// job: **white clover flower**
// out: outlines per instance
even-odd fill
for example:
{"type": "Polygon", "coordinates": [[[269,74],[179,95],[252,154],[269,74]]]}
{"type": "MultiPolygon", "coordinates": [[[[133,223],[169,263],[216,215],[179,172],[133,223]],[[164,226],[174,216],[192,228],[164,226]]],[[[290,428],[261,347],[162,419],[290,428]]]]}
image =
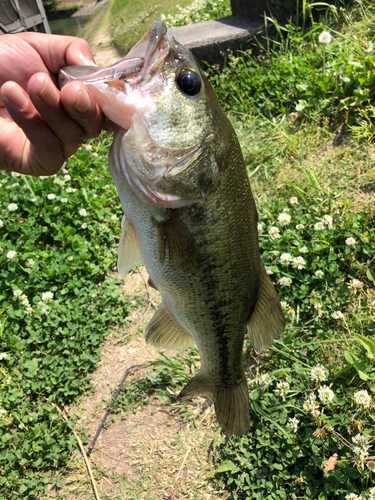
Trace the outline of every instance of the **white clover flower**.
{"type": "Polygon", "coordinates": [[[80,211],[79,209],[79,215],[85,217],[83,216],[87,216],[87,211],[85,209],[81,209],[80,211]]]}
{"type": "Polygon", "coordinates": [[[304,246],[300,248],[299,251],[300,253],[304,253],[305,254],[309,252],[308,248],[305,246],[304,246]]]}
{"type": "Polygon", "coordinates": [[[4,353],[0,353],[0,360],[7,359],[8,356],[6,352],[2,352],[4,353]]]}
{"type": "Polygon", "coordinates": [[[54,184],[56,184],[60,186],[63,186],[65,183],[65,181],[61,179],[57,178],[54,179],[54,184]]]}
{"type": "Polygon", "coordinates": [[[92,145],[89,144],[85,146],[85,147],[87,151],[91,151],[93,149],[92,145]]]}
{"type": "Polygon", "coordinates": [[[307,399],[305,401],[303,405],[303,408],[306,412],[314,414],[315,413],[315,415],[314,415],[315,417],[318,412],[319,407],[319,403],[316,401],[316,397],[314,393],[311,393],[307,399]]]}
{"type": "Polygon", "coordinates": [[[30,268],[32,268],[34,266],[35,262],[34,260],[30,258],[30,260],[29,258],[26,262],[26,266],[30,268]]]}
{"type": "Polygon", "coordinates": [[[270,375],[267,373],[263,374],[257,379],[257,381],[259,385],[264,384],[268,385],[272,383],[272,379],[270,375]]]}
{"type": "Polygon", "coordinates": [[[47,197],[49,200],[54,200],[56,197],[56,195],[52,193],[53,194],[48,194],[47,197]]]}
{"type": "Polygon", "coordinates": [[[45,302],[50,302],[52,301],[54,297],[54,293],[49,291],[42,293],[42,301],[45,302]]]}
{"type": "Polygon", "coordinates": [[[29,302],[28,297],[24,294],[23,293],[20,297],[20,300],[23,306],[24,305],[26,307],[30,305],[29,302]]]}
{"type": "MultiPolygon", "coordinates": [[[[369,492],[369,496],[368,500],[375,500],[375,487],[374,487],[372,488],[371,488],[369,492]]],[[[373,469],[369,467],[370,463],[375,465],[375,462],[367,462],[367,466],[371,469],[369,470],[373,470],[373,469]]]]}
{"type": "Polygon", "coordinates": [[[318,390],[318,396],[321,402],[325,405],[329,404],[333,401],[334,397],[334,393],[328,386],[324,385],[325,386],[321,386],[318,390]]]}
{"type": "Polygon", "coordinates": [[[367,391],[368,390],[362,390],[357,392],[353,395],[355,402],[358,406],[369,407],[371,403],[371,398],[367,391]]]}
{"type": "Polygon", "coordinates": [[[335,319],[343,319],[344,317],[343,313],[340,311],[336,311],[332,313],[332,318],[335,319]]]}
{"type": "Polygon", "coordinates": [[[291,307],[290,306],[289,303],[285,301],[281,301],[280,303],[283,309],[287,309],[291,307]]]}
{"type": "Polygon", "coordinates": [[[274,390],[274,391],[277,396],[281,397],[284,402],[285,402],[287,393],[290,392],[290,386],[288,382],[282,382],[282,381],[277,383],[277,389],[274,390]]]}
{"type": "Polygon", "coordinates": [[[282,263],[283,264],[288,266],[291,263],[292,257],[290,253],[284,253],[280,255],[280,260],[282,263]]]}
{"type": "Polygon", "coordinates": [[[289,201],[290,204],[293,205],[298,205],[299,203],[298,198],[296,197],[291,197],[289,201]]]}
{"type": "Polygon", "coordinates": [[[11,378],[9,377],[10,378],[6,379],[5,383],[8,385],[12,384],[11,383],[11,378]]]}
{"type": "Polygon", "coordinates": [[[354,295],[355,294],[359,291],[361,291],[364,285],[362,284],[364,283],[359,280],[354,278],[354,279],[351,280],[348,286],[348,287],[354,295]]]}
{"type": "Polygon", "coordinates": [[[300,270],[305,268],[306,262],[304,258],[300,256],[293,258],[292,264],[294,268],[298,269],[300,270]]]}
{"type": "Polygon", "coordinates": [[[114,222],[118,220],[118,218],[116,214],[113,214],[110,218],[111,221],[114,222]]]}
{"type": "Polygon", "coordinates": [[[368,53],[372,52],[374,45],[374,43],[370,41],[369,41],[365,44],[364,49],[364,51],[368,53]]]}
{"type": "Polygon", "coordinates": [[[73,192],[73,188],[72,187],[68,187],[67,189],[66,187],[66,192],[68,193],[72,193],[73,192]]]}
{"type": "Polygon", "coordinates": [[[318,39],[319,43],[325,44],[329,44],[332,40],[332,37],[330,33],[326,31],[322,31],[319,36],[318,39]]]}
{"type": "Polygon", "coordinates": [[[91,154],[93,155],[91,156],[98,157],[98,153],[96,152],[95,152],[91,154]]]}
{"type": "Polygon", "coordinates": [[[16,211],[18,209],[18,205],[14,203],[12,203],[8,205],[8,211],[16,211]]]}
{"type": "Polygon", "coordinates": [[[67,203],[68,201],[68,199],[66,198],[61,198],[61,202],[63,203],[67,203]]]}
{"type": "Polygon", "coordinates": [[[333,219],[332,216],[328,215],[325,215],[322,221],[325,226],[330,229],[331,228],[332,228],[333,219]]]}
{"type": "Polygon", "coordinates": [[[30,200],[30,201],[35,203],[37,200],[35,197],[30,200]]]}
{"type": "Polygon", "coordinates": [[[283,209],[283,213],[289,213],[290,212],[290,208],[288,207],[284,207],[283,209]]]}
{"type": "Polygon", "coordinates": [[[67,174],[64,175],[64,180],[67,182],[71,180],[71,176],[67,174]]]}
{"type": "Polygon", "coordinates": [[[291,278],[287,277],[281,277],[278,283],[282,286],[281,287],[287,286],[291,286],[292,280],[291,278]]]}
{"type": "Polygon", "coordinates": [[[19,177],[21,174],[17,172],[11,172],[11,176],[14,177],[19,177]]]}
{"type": "Polygon", "coordinates": [[[297,230],[302,230],[306,227],[302,224],[297,224],[296,227],[297,230]]]}
{"type": "Polygon", "coordinates": [[[315,272],[315,276],[319,278],[322,278],[324,276],[324,272],[322,270],[318,270],[315,272]]]}
{"type": "Polygon", "coordinates": [[[15,297],[18,297],[22,295],[23,294],[22,290],[18,289],[14,291],[13,294],[15,297]]]}
{"type": "Polygon", "coordinates": [[[289,225],[291,221],[291,216],[286,212],[282,212],[278,217],[278,222],[283,225],[289,225]]]}
{"type": "Polygon", "coordinates": [[[268,233],[271,238],[272,239],[276,239],[280,238],[280,231],[278,227],[274,226],[273,226],[269,229],[268,233]]]}
{"type": "Polygon", "coordinates": [[[74,260],[73,259],[73,256],[68,256],[67,260],[70,261],[74,260]]]}
{"type": "Polygon", "coordinates": [[[290,418],[287,424],[287,428],[288,427],[295,433],[297,432],[298,426],[298,425],[300,422],[295,416],[294,418],[290,418]]]}
{"type": "Polygon", "coordinates": [[[14,183],[8,187],[15,187],[21,185],[17,182],[14,183]]]}
{"type": "Polygon", "coordinates": [[[13,250],[9,250],[11,251],[8,251],[6,256],[8,260],[12,260],[16,258],[17,252],[13,250]]]}
{"type": "Polygon", "coordinates": [[[33,313],[34,315],[34,309],[29,305],[27,306],[26,307],[26,313],[31,316],[33,313]]]}
{"type": "Polygon", "coordinates": [[[4,418],[7,412],[5,409],[0,409],[0,418],[4,418]]]}
{"type": "Polygon", "coordinates": [[[353,443],[357,445],[359,447],[364,449],[368,449],[370,448],[369,439],[365,436],[361,434],[357,434],[356,436],[352,438],[353,443]]]}
{"type": "Polygon", "coordinates": [[[259,234],[261,234],[263,232],[264,224],[260,223],[257,223],[257,229],[259,234]]]}
{"type": "Polygon", "coordinates": [[[353,493],[346,495],[345,500],[362,500],[363,497],[361,496],[359,496],[353,493]]]}
{"type": "Polygon", "coordinates": [[[265,266],[266,273],[269,275],[275,274],[274,273],[269,267],[265,266]]]}
{"type": "Polygon", "coordinates": [[[317,365],[311,369],[310,377],[312,381],[321,382],[326,381],[328,376],[328,372],[324,367],[323,365],[319,364],[317,365]]]}
{"type": "Polygon", "coordinates": [[[345,242],[346,245],[349,246],[355,245],[356,243],[355,239],[352,237],[350,237],[346,239],[345,242]]]}
{"type": "Polygon", "coordinates": [[[322,221],[318,222],[314,224],[314,229],[318,231],[324,230],[325,229],[324,225],[322,221]]]}
{"type": "Polygon", "coordinates": [[[4,225],[3,221],[4,220],[0,219],[0,227],[1,229],[4,225]]]}
{"type": "Polygon", "coordinates": [[[87,227],[87,223],[83,223],[81,227],[82,229],[86,229],[87,227]]]}
{"type": "Polygon", "coordinates": [[[367,458],[369,454],[368,449],[357,446],[354,446],[352,452],[353,450],[354,457],[355,455],[354,461],[357,466],[360,467],[364,468],[364,466],[367,460],[367,458]]]}
{"type": "Polygon", "coordinates": [[[50,306],[43,304],[43,306],[42,304],[40,308],[40,312],[43,316],[44,313],[44,315],[48,315],[50,311],[50,306]]]}

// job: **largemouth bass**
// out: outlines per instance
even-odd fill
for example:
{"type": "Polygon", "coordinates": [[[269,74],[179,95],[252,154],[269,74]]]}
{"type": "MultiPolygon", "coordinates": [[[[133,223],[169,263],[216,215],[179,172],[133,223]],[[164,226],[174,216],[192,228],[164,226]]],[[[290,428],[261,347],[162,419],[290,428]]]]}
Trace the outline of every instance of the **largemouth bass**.
{"type": "Polygon", "coordinates": [[[88,86],[106,116],[118,126],[109,155],[109,166],[125,213],[118,253],[118,271],[125,276],[132,267],[143,262],[154,285],[164,300],[146,328],[145,337],[147,343],[156,347],[181,349],[197,345],[201,361],[200,371],[179,394],[182,399],[202,395],[213,399],[218,422],[227,434],[241,435],[248,432],[250,427],[248,390],[242,359],[244,338],[247,330],[255,349],[259,351],[271,345],[274,339],[282,334],[285,324],[279,298],[261,263],[257,231],[257,212],[239,143],[231,124],[222,111],[213,90],[190,51],[177,42],[168,32],[163,22],[158,19],[126,57],[110,68],[65,67],[60,74],[60,85],[74,79],[80,79],[88,86]]]}

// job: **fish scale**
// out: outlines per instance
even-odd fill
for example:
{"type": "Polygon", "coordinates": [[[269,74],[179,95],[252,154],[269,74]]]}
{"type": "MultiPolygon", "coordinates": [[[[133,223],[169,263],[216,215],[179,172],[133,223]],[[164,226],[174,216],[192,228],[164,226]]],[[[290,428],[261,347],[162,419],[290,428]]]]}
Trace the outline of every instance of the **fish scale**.
{"type": "MultiPolygon", "coordinates": [[[[197,344],[201,362],[200,371],[180,393],[180,399],[202,395],[213,399],[218,422],[227,434],[242,435],[250,430],[248,389],[242,360],[243,344],[247,329],[254,347],[258,351],[270,346],[274,338],[282,334],[285,323],[279,299],[270,279],[261,264],[257,231],[257,213],[239,143],[231,124],[222,111],[213,90],[191,53],[169,34],[162,21],[157,20],[125,58],[108,69],[108,82],[104,77],[107,70],[98,68],[98,80],[95,84],[95,73],[90,67],[87,85],[105,114],[118,125],[109,157],[109,165],[125,214],[118,254],[118,271],[125,276],[134,265],[144,262],[152,282],[162,295],[163,302],[146,328],[145,336],[146,342],[159,348],[186,348],[197,344]],[[114,73],[124,75],[124,71],[132,77],[125,81],[113,80],[114,73]],[[139,64],[139,57],[143,60],[142,70],[136,76],[131,65],[139,64]]],[[[70,68],[64,68],[64,82],[69,80],[70,68]]]]}

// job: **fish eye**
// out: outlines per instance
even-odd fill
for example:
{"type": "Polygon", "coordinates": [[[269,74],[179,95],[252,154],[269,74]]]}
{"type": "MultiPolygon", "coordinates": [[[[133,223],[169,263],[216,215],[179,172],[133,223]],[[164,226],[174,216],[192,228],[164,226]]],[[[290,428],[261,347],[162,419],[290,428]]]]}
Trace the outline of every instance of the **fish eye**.
{"type": "Polygon", "coordinates": [[[190,70],[182,70],[177,79],[177,84],[181,91],[189,96],[193,96],[198,94],[201,88],[202,84],[200,77],[197,74],[190,70]]]}

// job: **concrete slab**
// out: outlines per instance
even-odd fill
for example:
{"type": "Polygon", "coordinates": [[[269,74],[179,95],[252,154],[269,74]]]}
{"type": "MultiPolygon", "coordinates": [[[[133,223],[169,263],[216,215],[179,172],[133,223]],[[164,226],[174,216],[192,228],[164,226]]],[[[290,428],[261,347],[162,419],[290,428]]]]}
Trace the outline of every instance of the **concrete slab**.
{"type": "Polygon", "coordinates": [[[220,63],[223,59],[221,52],[225,52],[228,50],[245,49],[249,47],[249,42],[255,35],[260,33],[262,24],[235,16],[228,16],[228,17],[175,28],[169,30],[177,41],[191,50],[200,64],[206,62],[210,64],[220,63]]]}

